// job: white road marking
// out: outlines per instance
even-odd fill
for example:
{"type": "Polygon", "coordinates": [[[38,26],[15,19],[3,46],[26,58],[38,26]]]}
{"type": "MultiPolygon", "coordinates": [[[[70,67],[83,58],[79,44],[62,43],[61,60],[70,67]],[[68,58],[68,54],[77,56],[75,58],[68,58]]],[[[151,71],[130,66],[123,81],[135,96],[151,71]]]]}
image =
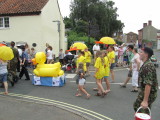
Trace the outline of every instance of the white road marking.
{"type": "Polygon", "coordinates": [[[30,73],[29,72],[29,76],[32,76],[34,74],[30,73]]]}
{"type": "Polygon", "coordinates": [[[68,74],[67,73],[66,78],[72,79],[77,75],[75,74],[68,74]]]}
{"type": "Polygon", "coordinates": [[[159,88],[160,90],[160,85],[159,88]]]}
{"type": "MultiPolygon", "coordinates": [[[[120,71],[129,70],[129,68],[125,68],[123,69],[118,69],[114,70],[115,72],[120,71]]],[[[89,71],[92,72],[96,72],[93,70],[89,71]]]]}
{"type": "MultiPolygon", "coordinates": [[[[124,84],[122,83],[111,83],[109,84],[117,85],[124,84]]],[[[96,82],[85,82],[87,83],[96,84],[96,82]]],[[[71,83],[75,83],[77,81],[70,81],[71,83]]],[[[133,84],[131,83],[126,83],[129,84],[133,84]]],[[[104,81],[103,83],[105,83],[104,81]]]]}

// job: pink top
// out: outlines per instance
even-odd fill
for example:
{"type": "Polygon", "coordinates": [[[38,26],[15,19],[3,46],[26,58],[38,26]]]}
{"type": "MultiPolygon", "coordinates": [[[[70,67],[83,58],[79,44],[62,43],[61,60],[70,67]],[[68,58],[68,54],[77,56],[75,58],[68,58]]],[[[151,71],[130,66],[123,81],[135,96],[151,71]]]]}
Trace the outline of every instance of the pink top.
{"type": "Polygon", "coordinates": [[[124,48],[119,48],[118,53],[119,56],[122,56],[124,52],[123,49],[124,48]]]}

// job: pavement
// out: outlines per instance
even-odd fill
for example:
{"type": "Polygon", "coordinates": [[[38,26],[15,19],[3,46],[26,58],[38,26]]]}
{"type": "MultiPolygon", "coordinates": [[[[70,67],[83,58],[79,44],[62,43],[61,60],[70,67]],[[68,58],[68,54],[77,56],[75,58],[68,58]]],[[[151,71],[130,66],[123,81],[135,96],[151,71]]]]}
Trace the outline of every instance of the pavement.
{"type": "MultiPolygon", "coordinates": [[[[0,115],[0,120],[3,120],[7,115],[3,112],[8,111],[8,109],[2,109],[5,108],[10,108],[9,113],[11,112],[13,116],[10,116],[4,120],[8,120],[14,116],[15,118],[19,119],[20,116],[22,120],[26,120],[27,116],[23,115],[27,110],[28,120],[36,120],[37,116],[41,120],[45,120],[42,118],[47,118],[47,120],[53,119],[56,120],[74,120],[78,119],[79,120],[83,119],[104,120],[134,120],[134,116],[133,103],[137,97],[138,93],[131,93],[130,91],[132,88],[130,82],[127,86],[127,88],[120,88],[119,84],[120,85],[126,78],[128,71],[126,68],[115,68],[115,77],[116,83],[111,83],[111,92],[104,98],[94,96],[96,92],[92,90],[95,86],[96,88],[95,80],[93,77],[94,72],[91,68],[91,76],[87,77],[86,89],[92,96],[88,101],[85,96],[79,97],[75,97],[75,92],[76,94],[77,87],[75,83],[75,74],[71,74],[67,73],[66,75],[67,79],[67,84],[63,87],[53,87],[37,86],[33,86],[30,81],[25,81],[24,78],[17,83],[14,87],[10,87],[9,90],[10,94],[4,98],[0,97],[0,105],[5,107],[0,107],[0,113],[4,113],[0,115]],[[37,112],[34,116],[33,111],[37,112]],[[53,112],[50,115],[50,109],[53,112]],[[22,107],[17,113],[17,109],[21,108],[22,107]],[[64,113],[67,115],[60,114],[58,113],[64,113]],[[41,114],[37,114],[39,110],[41,114]],[[32,114],[34,117],[31,118],[32,114]]],[[[160,89],[158,92],[158,97],[154,103],[152,107],[152,120],[160,120],[160,113],[159,115],[160,108],[160,89]]],[[[159,84],[160,82],[160,73],[159,75],[160,68],[158,68],[157,73],[159,84]]],[[[156,51],[156,56],[160,62],[160,53],[156,51]]],[[[33,74],[30,74],[31,79],[33,74]]],[[[1,88],[0,91],[4,91],[1,88]]],[[[105,87],[105,84],[102,85],[105,87]]]]}

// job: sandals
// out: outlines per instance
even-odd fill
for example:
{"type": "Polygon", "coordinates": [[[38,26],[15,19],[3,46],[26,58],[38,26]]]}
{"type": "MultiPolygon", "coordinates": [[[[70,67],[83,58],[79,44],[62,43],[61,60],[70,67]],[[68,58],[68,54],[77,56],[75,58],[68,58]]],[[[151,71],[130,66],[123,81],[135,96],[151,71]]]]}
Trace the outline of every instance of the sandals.
{"type": "Polygon", "coordinates": [[[107,95],[106,91],[105,93],[104,91],[101,96],[102,98],[106,97],[104,96],[107,95]]]}
{"type": "Polygon", "coordinates": [[[7,95],[8,95],[8,92],[5,92],[2,94],[7,95]]]}
{"type": "Polygon", "coordinates": [[[98,88],[93,88],[93,91],[98,91],[98,88]]]}
{"type": "Polygon", "coordinates": [[[126,85],[123,84],[119,86],[122,88],[126,88],[126,85]]]}
{"type": "Polygon", "coordinates": [[[139,91],[134,89],[132,90],[130,91],[132,92],[137,92],[139,91]]]}
{"type": "Polygon", "coordinates": [[[96,93],[95,96],[102,96],[102,94],[98,93],[96,93]]]}
{"type": "Polygon", "coordinates": [[[87,94],[86,98],[89,99],[90,99],[91,95],[89,94],[87,94]]]}
{"type": "Polygon", "coordinates": [[[83,94],[77,94],[74,96],[79,97],[83,96],[81,95],[83,94]]]}

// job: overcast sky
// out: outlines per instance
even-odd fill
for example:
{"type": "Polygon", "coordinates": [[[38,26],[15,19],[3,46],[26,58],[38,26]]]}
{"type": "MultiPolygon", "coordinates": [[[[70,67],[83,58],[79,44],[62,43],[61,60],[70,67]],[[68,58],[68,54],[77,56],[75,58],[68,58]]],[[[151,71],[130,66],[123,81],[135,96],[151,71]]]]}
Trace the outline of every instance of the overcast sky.
{"type": "MultiPolygon", "coordinates": [[[[113,0],[115,3],[115,7],[119,8],[118,9],[119,19],[125,24],[125,28],[123,29],[124,33],[128,33],[128,32],[132,31],[136,33],[138,33],[138,30],[142,28],[143,27],[143,23],[147,22],[148,24],[148,20],[152,20],[152,23],[155,28],[160,29],[160,0],[113,0]]],[[[60,5],[61,12],[63,16],[68,16],[70,13],[70,8],[69,8],[71,0],[58,0],[60,5]]]]}

